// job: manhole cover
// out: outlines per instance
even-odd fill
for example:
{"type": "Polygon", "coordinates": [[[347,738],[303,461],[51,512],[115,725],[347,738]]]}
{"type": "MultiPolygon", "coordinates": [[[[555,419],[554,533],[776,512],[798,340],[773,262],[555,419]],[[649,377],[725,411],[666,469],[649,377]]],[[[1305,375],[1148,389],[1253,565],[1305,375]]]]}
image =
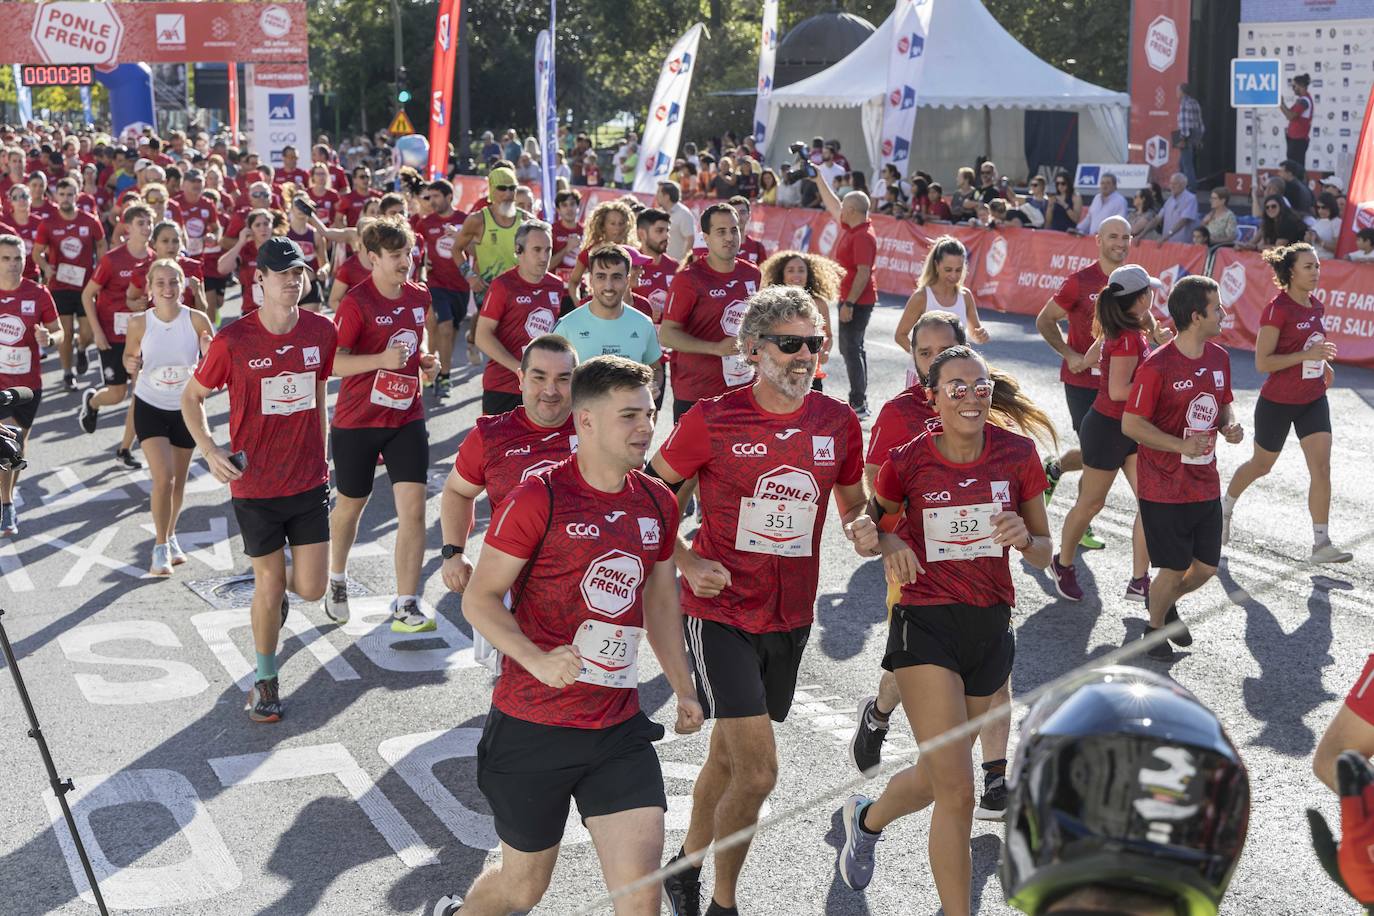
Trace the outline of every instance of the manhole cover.
{"type": "MultiPolygon", "coordinates": [[[[254,592],[254,580],[252,573],[190,581],[183,584],[213,608],[224,610],[250,606],[254,592]]],[[[350,576],[347,581],[350,596],[370,596],[374,592],[350,576]]],[[[291,602],[295,605],[302,603],[299,597],[292,595],[291,602]]]]}

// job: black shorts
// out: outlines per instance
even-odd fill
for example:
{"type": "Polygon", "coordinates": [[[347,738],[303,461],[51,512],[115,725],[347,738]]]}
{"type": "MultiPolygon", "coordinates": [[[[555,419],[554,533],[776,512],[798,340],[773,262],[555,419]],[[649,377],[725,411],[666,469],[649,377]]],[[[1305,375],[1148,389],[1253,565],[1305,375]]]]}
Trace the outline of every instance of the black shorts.
{"type": "Polygon", "coordinates": [[[623,723],[598,730],[545,725],[518,719],[493,708],[489,711],[477,749],[477,782],[492,811],[498,837],[518,851],[533,853],[552,848],[562,840],[571,800],[575,799],[582,820],[647,807],[668,808],[659,760],[651,742],[662,736],[663,730],[640,711],[623,723]]]}
{"type": "Polygon", "coordinates": [[[121,341],[117,343],[111,341],[108,349],[99,351],[102,378],[105,385],[114,386],[128,385],[129,377],[123,361],[125,348],[125,343],[121,341]]]}
{"type": "Polygon", "coordinates": [[[55,304],[58,316],[67,315],[85,319],[86,315],[79,290],[52,290],[51,294],[55,304]]]}
{"type": "Polygon", "coordinates": [[[203,280],[203,285],[206,292],[210,292],[224,294],[227,288],[228,280],[228,276],[216,277],[206,275],[203,280]]]}
{"type": "Polygon", "coordinates": [[[471,293],[467,291],[462,291],[430,287],[431,306],[438,321],[458,324],[466,317],[471,293]]]}
{"type": "Polygon", "coordinates": [[[322,485],[300,493],[284,497],[264,498],[232,498],[231,501],[244,543],[245,552],[250,558],[270,555],[288,543],[294,546],[328,542],[330,533],[328,487],[322,485]]]}
{"type": "Polygon", "coordinates": [[[1223,520],[1220,500],[1184,503],[1164,503],[1140,499],[1139,511],[1151,564],[1157,568],[1181,571],[1188,569],[1194,560],[1211,567],[1219,566],[1223,520]]]}
{"type": "Polygon", "coordinates": [[[0,407],[0,420],[12,420],[13,424],[24,430],[31,429],[35,421],[38,410],[41,403],[43,394],[40,387],[32,387],[33,399],[25,403],[19,403],[4,407],[0,407]]]}
{"type": "Polygon", "coordinates": [[[336,488],[341,495],[352,498],[367,498],[372,492],[379,455],[383,460],[391,483],[426,483],[428,471],[428,436],[425,421],[419,418],[398,428],[332,428],[332,445],[336,488]]]}
{"type": "Polygon", "coordinates": [[[182,414],[179,410],[173,411],[159,408],[135,396],[133,400],[134,422],[135,433],[141,443],[154,438],[167,438],[172,446],[176,448],[191,449],[195,448],[195,442],[186,425],[182,414]]]}
{"type": "Polygon", "coordinates": [[[484,390],[482,396],[482,415],[496,415],[503,414],[522,406],[523,402],[521,393],[514,393],[484,390]]]}
{"type": "Polygon", "coordinates": [[[888,641],[881,667],[890,671],[921,665],[933,665],[953,671],[963,679],[965,696],[991,696],[1005,683],[1013,668],[1015,652],[1015,639],[1011,624],[1011,608],[1005,604],[983,607],[960,604],[922,606],[896,604],[890,619],[888,641]]]}
{"type": "Polygon", "coordinates": [[[1255,427],[1254,441],[1261,448],[1274,453],[1281,452],[1291,426],[1299,441],[1314,433],[1332,433],[1328,397],[1324,394],[1317,399],[1306,404],[1288,404],[1278,403],[1261,396],[1257,399],[1254,418],[1255,427]]]}
{"type": "Polygon", "coordinates": [[[700,702],[707,718],[739,718],[766,714],[775,722],[784,722],[792,705],[800,663],[811,629],[809,625],[788,631],[757,634],[714,621],[684,615],[684,629],[700,702]]]}
{"type": "Polygon", "coordinates": [[[1072,427],[1076,434],[1080,432],[1083,421],[1095,400],[1099,389],[1078,386],[1065,383],[1064,386],[1067,404],[1070,414],[1072,427]]]}
{"type": "Polygon", "coordinates": [[[1108,417],[1094,409],[1089,410],[1078,431],[1084,466],[1098,470],[1114,472],[1124,467],[1126,458],[1137,453],[1138,443],[1122,432],[1120,419],[1108,417]]]}
{"type": "Polygon", "coordinates": [[[673,423],[675,427],[680,421],[682,416],[698,402],[694,400],[684,400],[675,398],[673,402],[673,423]]]}

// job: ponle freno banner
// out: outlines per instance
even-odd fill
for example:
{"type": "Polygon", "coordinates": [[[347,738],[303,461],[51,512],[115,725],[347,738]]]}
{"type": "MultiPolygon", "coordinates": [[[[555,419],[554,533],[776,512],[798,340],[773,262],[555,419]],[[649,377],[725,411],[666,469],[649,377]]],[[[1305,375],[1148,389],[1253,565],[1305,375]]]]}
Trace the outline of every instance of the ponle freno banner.
{"type": "Polygon", "coordinates": [[[306,4],[302,2],[261,3],[221,2],[75,2],[62,0],[44,3],[7,2],[0,5],[0,45],[11,62],[26,64],[78,64],[112,65],[123,62],[157,63],[246,61],[291,62],[307,60],[306,4]]]}
{"type": "Polygon", "coordinates": [[[536,48],[536,75],[535,84],[538,131],[541,156],[541,201],[545,220],[551,222],[556,219],[555,207],[557,132],[557,110],[556,103],[554,34],[552,30],[542,30],[537,37],[536,48]]]}
{"type": "Polygon", "coordinates": [[[705,26],[699,22],[693,26],[673,45],[666,58],[649,107],[644,134],[640,147],[640,161],[633,185],[635,192],[650,193],[656,190],[658,181],[668,177],[678,150],[687,99],[696,62],[699,40],[705,26]]]}
{"type": "Polygon", "coordinates": [[[428,173],[431,180],[444,177],[448,168],[448,147],[450,135],[454,93],[454,77],[460,24],[461,0],[440,0],[436,23],[432,69],[430,116],[428,173]]]}
{"type": "Polygon", "coordinates": [[[1178,158],[1172,139],[1177,123],[1179,105],[1177,86],[1188,81],[1188,52],[1191,0],[1133,0],[1130,39],[1131,100],[1128,137],[1129,161],[1148,163],[1156,180],[1164,183],[1177,166],[1178,158]]]}
{"type": "Polygon", "coordinates": [[[757,148],[764,149],[766,130],[773,86],[777,41],[778,0],[764,0],[759,60],[757,91],[753,132],[757,148]]]}
{"type": "Polygon", "coordinates": [[[894,164],[903,176],[909,173],[910,146],[913,135],[925,57],[925,46],[929,38],[930,19],[934,0],[903,0],[897,10],[887,69],[887,92],[884,102],[880,147],[882,166],[894,164]]]}
{"type": "Polygon", "coordinates": [[[1348,203],[1342,218],[1342,226],[1336,250],[1338,257],[1343,257],[1355,249],[1355,235],[1361,229],[1374,228],[1374,147],[1374,90],[1371,90],[1355,155],[1354,164],[1347,192],[1348,203]]]}

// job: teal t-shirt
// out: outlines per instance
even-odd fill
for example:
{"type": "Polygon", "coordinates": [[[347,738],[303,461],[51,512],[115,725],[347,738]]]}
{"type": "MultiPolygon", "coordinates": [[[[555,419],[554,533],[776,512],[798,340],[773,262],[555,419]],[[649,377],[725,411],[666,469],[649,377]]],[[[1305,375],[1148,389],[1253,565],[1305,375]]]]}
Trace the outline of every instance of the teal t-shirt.
{"type": "Polygon", "coordinates": [[[590,305],[584,305],[575,309],[557,322],[553,332],[564,337],[572,343],[582,361],[601,355],[619,355],[651,366],[661,359],[662,354],[653,321],[641,312],[629,306],[624,306],[620,317],[614,320],[602,319],[592,314],[590,305]]]}

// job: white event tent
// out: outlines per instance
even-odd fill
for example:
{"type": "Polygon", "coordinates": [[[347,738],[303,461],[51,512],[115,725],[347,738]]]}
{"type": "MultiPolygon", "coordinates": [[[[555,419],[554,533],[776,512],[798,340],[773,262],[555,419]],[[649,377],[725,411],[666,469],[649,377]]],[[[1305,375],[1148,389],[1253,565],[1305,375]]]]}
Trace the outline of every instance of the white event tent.
{"type": "MultiPolygon", "coordinates": [[[[1011,36],[978,0],[934,0],[910,161],[907,172],[920,167],[952,190],[955,171],[981,154],[990,156],[1007,176],[1025,176],[1024,112],[1028,110],[1070,110],[1078,112],[1079,161],[1125,163],[1129,97],[1070,76],[1035,56],[1011,36]]],[[[788,160],[787,143],[817,136],[838,140],[851,167],[873,176],[881,160],[879,149],[884,98],[887,92],[887,63],[894,30],[895,12],[855,50],[825,71],[773,91],[767,132],[769,162],[788,160]]]]}

